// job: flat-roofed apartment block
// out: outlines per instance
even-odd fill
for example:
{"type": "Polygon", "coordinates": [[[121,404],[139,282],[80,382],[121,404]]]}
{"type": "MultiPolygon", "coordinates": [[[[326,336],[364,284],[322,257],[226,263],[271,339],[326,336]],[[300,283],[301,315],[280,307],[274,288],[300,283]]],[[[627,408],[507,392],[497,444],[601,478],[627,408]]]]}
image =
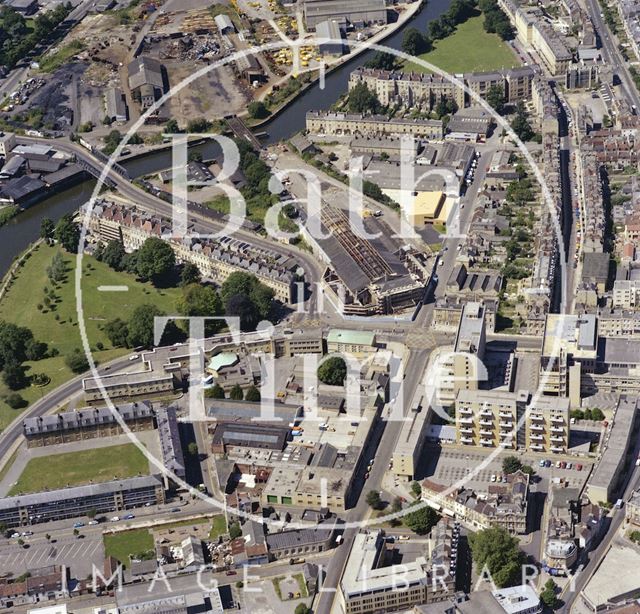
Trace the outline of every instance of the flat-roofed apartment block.
{"type": "Polygon", "coordinates": [[[282,335],[274,336],[274,346],[273,350],[276,357],[290,357],[298,355],[311,354],[324,354],[324,345],[321,329],[308,331],[298,330],[297,331],[289,330],[284,331],[282,335]]]}
{"type": "Polygon", "coordinates": [[[432,415],[432,408],[425,400],[419,388],[412,401],[410,410],[405,417],[392,457],[393,464],[392,468],[394,475],[409,480],[414,479],[427,434],[432,415]]]}
{"type": "Polygon", "coordinates": [[[453,100],[460,109],[465,106],[465,94],[464,89],[443,76],[430,73],[417,73],[364,68],[360,67],[351,72],[348,85],[350,90],[358,84],[363,83],[374,92],[383,106],[399,104],[410,107],[424,105],[429,105],[443,97],[453,100]]]}
{"type": "Polygon", "coordinates": [[[32,494],[0,498],[0,522],[11,527],[85,516],[91,510],[95,510],[98,514],[135,508],[144,506],[164,503],[164,489],[162,479],[158,476],[152,475],[113,481],[32,494]]]}
{"type": "MultiPolygon", "coordinates": [[[[23,420],[23,433],[29,447],[37,447],[61,444],[103,437],[110,437],[122,434],[123,430],[115,415],[110,408],[95,408],[91,407],[73,411],[44,416],[32,417],[23,420]]],[[[115,410],[130,430],[135,432],[154,428],[154,413],[151,403],[145,401],[117,406],[115,410]]]]}
{"type": "Polygon", "coordinates": [[[581,381],[583,374],[594,373],[597,359],[597,320],[594,314],[574,315],[548,314],[544,328],[540,375],[540,382],[544,394],[569,398],[571,408],[578,408],[580,404],[581,381]]]}
{"type": "Polygon", "coordinates": [[[321,22],[333,19],[345,19],[351,24],[358,27],[368,24],[387,24],[387,12],[385,0],[343,0],[339,2],[332,0],[305,0],[303,6],[303,14],[307,28],[313,29],[321,22]]]}
{"type": "Polygon", "coordinates": [[[441,358],[439,380],[439,399],[444,403],[453,404],[459,391],[464,389],[471,390],[479,390],[478,382],[486,378],[483,362],[486,339],[485,308],[480,303],[470,302],[464,306],[456,334],[453,350],[441,358]]]}
{"type": "Polygon", "coordinates": [[[636,309],[640,308],[640,280],[616,280],[613,285],[612,300],[612,305],[614,309],[636,309]]]}
{"type": "MultiPolygon", "coordinates": [[[[531,86],[534,75],[533,69],[527,66],[510,69],[505,69],[500,71],[486,72],[468,73],[464,75],[464,80],[469,90],[481,97],[484,98],[492,87],[497,87],[502,88],[506,101],[513,104],[514,103],[527,100],[531,97],[531,86]]],[[[470,99],[471,105],[476,104],[476,100],[470,99]]]]}
{"type": "Polygon", "coordinates": [[[524,415],[526,405],[529,395],[527,391],[520,391],[516,393],[494,390],[460,390],[457,395],[455,404],[456,410],[456,435],[458,444],[480,447],[496,447],[500,445],[513,449],[524,447],[524,425],[518,430],[519,421],[524,415]]]}
{"type": "MultiPolygon", "coordinates": [[[[415,605],[441,601],[449,597],[455,590],[455,576],[447,559],[439,558],[443,548],[439,547],[435,549],[435,564],[424,556],[419,556],[414,561],[398,565],[387,565],[385,540],[381,530],[363,533],[358,533],[355,538],[339,585],[338,601],[344,614],[364,614],[371,612],[406,610],[415,605]]],[[[444,532],[437,542],[450,547],[452,537],[447,537],[448,533],[444,532]]]]}
{"type": "Polygon", "coordinates": [[[630,395],[621,395],[612,420],[607,428],[602,445],[603,450],[599,461],[586,486],[586,493],[591,503],[598,504],[605,501],[610,502],[616,498],[624,483],[625,467],[637,439],[638,419],[638,398],[630,395]]]}
{"type": "Polygon", "coordinates": [[[321,135],[354,135],[405,134],[439,140],[443,139],[444,133],[442,120],[431,120],[400,118],[389,119],[388,117],[379,115],[365,115],[318,111],[309,111],[306,115],[306,128],[309,133],[321,135]]]}
{"type": "Polygon", "coordinates": [[[527,449],[531,451],[543,453],[566,453],[569,445],[569,425],[570,415],[569,398],[535,395],[526,411],[526,427],[527,449]]]}

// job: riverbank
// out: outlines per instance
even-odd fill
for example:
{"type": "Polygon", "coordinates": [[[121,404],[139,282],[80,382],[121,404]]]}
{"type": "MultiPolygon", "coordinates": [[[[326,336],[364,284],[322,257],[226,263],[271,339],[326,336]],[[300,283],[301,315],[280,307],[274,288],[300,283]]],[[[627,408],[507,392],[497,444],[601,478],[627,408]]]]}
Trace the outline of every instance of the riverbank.
{"type": "MultiPolygon", "coordinates": [[[[325,78],[336,70],[343,68],[370,49],[366,44],[380,44],[394,35],[404,26],[415,18],[418,13],[426,6],[428,0],[418,0],[408,5],[408,9],[400,15],[397,22],[388,26],[362,43],[356,43],[356,47],[346,54],[326,64],[324,73],[325,78]]],[[[308,74],[319,73],[313,77],[289,98],[283,102],[271,112],[269,116],[263,120],[247,122],[253,131],[267,126],[308,90],[319,82],[320,74],[317,68],[311,68],[303,71],[299,74],[308,74]]],[[[287,75],[273,85],[271,89],[265,92],[259,99],[263,100],[275,87],[284,83],[291,79],[291,75],[287,75]]],[[[248,118],[248,112],[238,115],[244,119],[248,118]]]]}

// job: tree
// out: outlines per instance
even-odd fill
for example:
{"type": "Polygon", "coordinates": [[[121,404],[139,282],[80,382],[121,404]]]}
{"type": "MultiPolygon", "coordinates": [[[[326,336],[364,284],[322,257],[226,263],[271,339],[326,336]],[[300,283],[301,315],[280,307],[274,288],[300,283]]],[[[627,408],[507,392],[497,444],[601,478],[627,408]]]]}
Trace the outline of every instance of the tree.
{"type": "Polygon", "coordinates": [[[242,536],[242,530],[240,524],[237,522],[232,522],[229,526],[229,535],[231,540],[236,539],[241,536],[242,536]]]}
{"type": "Polygon", "coordinates": [[[24,367],[18,362],[14,361],[10,361],[5,364],[3,372],[3,380],[5,384],[9,389],[14,391],[22,389],[28,385],[29,381],[25,373],[24,367]]]}
{"type": "Polygon", "coordinates": [[[401,46],[403,52],[409,55],[416,56],[428,52],[431,47],[431,41],[424,35],[415,28],[408,28],[404,33],[401,46]]]}
{"type": "Polygon", "coordinates": [[[154,346],[154,325],[155,317],[165,315],[156,306],[149,304],[142,304],[135,308],[130,318],[128,325],[128,342],[131,347],[136,347],[140,346],[150,348],[154,346]]]}
{"type": "Polygon", "coordinates": [[[215,384],[213,387],[206,389],[204,395],[206,398],[221,399],[225,399],[225,393],[223,388],[219,384],[215,384]]]}
{"type": "Polygon", "coordinates": [[[233,272],[223,283],[220,289],[220,294],[227,315],[239,317],[242,330],[254,330],[260,320],[267,319],[270,313],[274,295],[274,291],[258,281],[254,275],[242,272],[233,272]]]}
{"type": "Polygon", "coordinates": [[[188,453],[189,455],[193,456],[197,456],[198,454],[198,446],[196,442],[190,442],[187,447],[188,453]]]}
{"type": "Polygon", "coordinates": [[[255,385],[251,385],[245,392],[245,396],[244,397],[246,401],[257,402],[261,401],[261,394],[259,389],[255,385]]]}
{"type": "MultiPolygon", "coordinates": [[[[217,292],[210,286],[204,286],[196,284],[192,284],[183,288],[182,297],[178,300],[177,305],[178,311],[183,315],[190,317],[220,317],[223,313],[223,308],[221,299],[217,292]]],[[[205,321],[205,333],[210,336],[216,333],[220,328],[222,321],[205,321]]]]}
{"type": "Polygon", "coordinates": [[[180,277],[180,285],[184,287],[193,284],[199,284],[201,281],[201,276],[199,268],[195,264],[191,263],[185,263],[182,269],[180,277]]]}
{"type": "Polygon", "coordinates": [[[136,265],[136,270],[139,276],[144,280],[151,280],[155,285],[161,282],[166,282],[169,277],[174,270],[176,263],[175,254],[170,244],[158,237],[149,237],[137,252],[136,265]]]}
{"type": "Polygon", "coordinates": [[[80,239],[80,231],[72,216],[68,214],[62,217],[55,226],[54,237],[57,242],[68,252],[76,252],[78,248],[78,244],[80,239]]]}
{"type": "Polygon", "coordinates": [[[119,318],[109,321],[105,326],[105,333],[111,344],[115,347],[129,347],[129,331],[127,323],[119,318]]]}
{"type": "Polygon", "coordinates": [[[170,134],[175,134],[180,133],[180,130],[177,122],[174,118],[170,118],[165,125],[165,130],[164,128],[165,133],[170,134]]]}
{"type": "Polygon", "coordinates": [[[247,109],[250,116],[255,119],[264,119],[270,115],[269,111],[265,104],[261,101],[253,101],[248,105],[247,109]]]}
{"type": "Polygon", "coordinates": [[[501,114],[504,112],[505,95],[503,86],[497,85],[492,85],[487,91],[485,95],[486,102],[498,113],[501,114]]]}
{"type": "Polygon", "coordinates": [[[118,240],[110,240],[102,252],[101,260],[111,268],[116,271],[122,271],[124,267],[124,259],[126,254],[123,243],[118,240]]]}
{"type": "MultiPolygon", "coordinates": [[[[16,410],[21,409],[28,406],[28,402],[17,392],[9,393],[5,399],[6,404],[11,408],[16,410]]],[[[1,529],[0,533],[2,533],[1,529]]]]}
{"type": "Polygon", "coordinates": [[[422,488],[419,482],[415,481],[414,480],[411,484],[411,491],[414,495],[416,498],[421,497],[422,493],[422,488]]]}
{"type": "Polygon", "coordinates": [[[195,118],[188,121],[186,130],[190,133],[201,133],[208,132],[211,128],[212,124],[205,118],[201,117],[199,118],[195,118]]]}
{"type": "Polygon", "coordinates": [[[88,510],[86,514],[89,519],[93,519],[95,518],[97,514],[97,510],[94,508],[92,508],[88,510]]]}
{"type": "Polygon", "coordinates": [[[604,413],[598,408],[593,408],[591,411],[591,419],[595,421],[602,421],[606,418],[605,417],[604,413]]]}
{"type": "Polygon", "coordinates": [[[244,395],[243,394],[242,388],[237,384],[231,388],[229,396],[231,400],[243,400],[244,395]]]}
{"type": "Polygon", "coordinates": [[[382,500],[378,491],[372,490],[367,493],[366,497],[366,501],[369,506],[374,510],[378,510],[382,509],[383,505],[384,505],[382,500]]]}
{"type": "Polygon", "coordinates": [[[66,365],[75,373],[81,373],[89,369],[89,364],[86,355],[77,348],[73,352],[65,357],[65,361],[66,365]]]}
{"type": "Polygon", "coordinates": [[[67,266],[61,252],[57,251],[54,255],[46,271],[49,279],[54,285],[64,280],[67,273],[67,266]]]}
{"type": "Polygon", "coordinates": [[[435,510],[423,504],[416,503],[421,506],[416,510],[405,515],[403,519],[404,525],[419,535],[424,535],[430,532],[433,526],[439,521],[440,517],[435,510]]]}
{"type": "Polygon", "coordinates": [[[560,602],[557,596],[557,586],[553,579],[549,578],[545,584],[543,590],[540,595],[541,600],[545,606],[552,610],[557,608],[560,602]]]}
{"type": "Polygon", "coordinates": [[[302,603],[301,603],[297,605],[295,609],[294,614],[311,614],[311,610],[306,604],[302,603]]]}
{"type": "Polygon", "coordinates": [[[108,134],[104,139],[105,144],[102,150],[106,155],[112,154],[116,149],[122,140],[122,134],[118,130],[114,129],[108,133],[108,134]]]}
{"type": "Polygon", "coordinates": [[[511,127],[518,137],[523,141],[528,141],[532,139],[535,134],[529,122],[525,106],[522,102],[519,102],[516,108],[516,114],[511,123],[511,127]]]}
{"type": "Polygon", "coordinates": [[[48,243],[49,243],[54,239],[55,226],[54,222],[49,218],[46,217],[41,220],[40,229],[40,237],[48,243]]]}
{"type": "Polygon", "coordinates": [[[521,578],[521,567],[527,558],[518,546],[518,540],[510,535],[506,530],[500,527],[491,527],[473,534],[472,532],[468,537],[474,563],[479,574],[486,566],[496,585],[501,588],[517,584],[521,578]]]}
{"type": "Polygon", "coordinates": [[[364,64],[368,68],[384,70],[394,70],[396,66],[396,58],[393,54],[386,52],[382,52],[380,51],[375,53],[373,57],[364,64]]]}
{"type": "Polygon", "coordinates": [[[513,455],[503,457],[502,465],[502,469],[505,474],[511,474],[517,471],[522,469],[522,464],[518,457],[513,455]]]}
{"type": "Polygon", "coordinates": [[[375,93],[368,88],[366,84],[361,82],[357,84],[349,91],[347,99],[347,106],[351,112],[364,114],[374,114],[380,112],[380,103],[375,93]]]}
{"type": "Polygon", "coordinates": [[[327,385],[342,386],[346,378],[347,372],[347,367],[344,359],[338,356],[333,356],[322,362],[318,368],[317,375],[319,380],[327,385]]]}

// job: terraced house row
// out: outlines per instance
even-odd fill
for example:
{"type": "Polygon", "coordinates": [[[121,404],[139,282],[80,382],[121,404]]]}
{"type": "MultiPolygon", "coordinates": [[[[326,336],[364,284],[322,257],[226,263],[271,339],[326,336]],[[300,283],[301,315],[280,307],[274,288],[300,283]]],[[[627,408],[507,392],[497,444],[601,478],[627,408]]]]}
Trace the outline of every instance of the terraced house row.
{"type": "MultiPolygon", "coordinates": [[[[220,283],[233,273],[240,271],[254,274],[259,281],[273,290],[276,299],[284,303],[296,302],[296,288],[294,271],[298,268],[294,260],[270,250],[262,249],[239,240],[226,237],[219,240],[189,239],[168,241],[174,251],[178,262],[189,262],[196,265],[204,278],[212,279],[220,283]]],[[[113,240],[121,240],[127,252],[139,249],[146,240],[152,236],[159,237],[171,235],[171,227],[167,219],[150,215],[135,208],[105,201],[94,207],[89,226],[90,233],[96,240],[103,243],[113,240]]]]}

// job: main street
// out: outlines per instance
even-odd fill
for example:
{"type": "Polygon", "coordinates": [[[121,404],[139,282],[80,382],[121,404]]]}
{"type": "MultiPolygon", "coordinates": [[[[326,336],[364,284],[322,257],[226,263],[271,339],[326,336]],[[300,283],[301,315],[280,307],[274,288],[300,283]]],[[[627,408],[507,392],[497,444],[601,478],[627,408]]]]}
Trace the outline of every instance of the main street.
{"type": "Polygon", "coordinates": [[[636,109],[640,109],[640,96],[625,61],[609,28],[606,24],[598,0],[586,0],[586,4],[591,17],[602,44],[603,58],[615,71],[621,80],[625,95],[632,105],[635,105],[636,109]]]}

